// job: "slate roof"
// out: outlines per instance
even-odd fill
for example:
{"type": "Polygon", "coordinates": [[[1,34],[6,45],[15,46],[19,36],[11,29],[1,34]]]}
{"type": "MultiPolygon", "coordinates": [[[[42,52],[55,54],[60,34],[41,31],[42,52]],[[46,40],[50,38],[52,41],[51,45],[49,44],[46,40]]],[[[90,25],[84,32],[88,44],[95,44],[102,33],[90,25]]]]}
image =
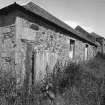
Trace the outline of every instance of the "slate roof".
{"type": "Polygon", "coordinates": [[[94,32],[93,32],[91,33],[90,33],[93,37],[98,38],[103,38],[103,39],[105,38],[101,36],[94,32]]]}
{"type": "Polygon", "coordinates": [[[0,13],[5,14],[5,12],[9,12],[9,10],[20,9],[23,11],[32,13],[33,14],[37,15],[46,20],[52,23],[65,30],[71,33],[75,36],[79,37],[80,39],[89,43],[92,45],[97,46],[97,45],[85,36],[82,34],[75,31],[77,30],[75,30],[63,22],[52,15],[45,10],[41,8],[32,2],[29,2],[29,3],[23,6],[18,5],[20,4],[14,3],[8,6],[1,9],[0,8],[0,13]]]}
{"type": "Polygon", "coordinates": [[[84,34],[82,35],[86,37],[93,42],[95,42],[95,37],[89,33],[84,29],[80,26],[78,25],[75,29],[76,31],[82,34],[84,34]]]}
{"type": "Polygon", "coordinates": [[[96,41],[102,45],[103,43],[104,40],[105,42],[105,38],[99,35],[94,32],[91,32],[93,33],[89,33],[96,39],[96,41]]]}
{"type": "Polygon", "coordinates": [[[95,43],[99,46],[99,44],[102,44],[102,40],[105,38],[101,36],[95,33],[96,32],[89,33],[84,29],[80,26],[78,26],[74,29],[85,36],[90,40],[95,43]]]}

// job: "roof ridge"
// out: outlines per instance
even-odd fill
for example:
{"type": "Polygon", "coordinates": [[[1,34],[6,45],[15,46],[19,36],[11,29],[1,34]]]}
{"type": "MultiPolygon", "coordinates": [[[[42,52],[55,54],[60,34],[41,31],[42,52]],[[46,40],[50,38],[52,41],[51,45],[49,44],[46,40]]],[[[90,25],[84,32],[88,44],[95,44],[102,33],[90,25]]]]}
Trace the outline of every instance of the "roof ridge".
{"type": "MultiPolygon", "coordinates": [[[[43,12],[45,15],[50,15],[51,17],[53,17],[54,21],[55,19],[58,20],[60,22],[66,25],[66,27],[71,28],[74,31],[76,32],[70,25],[67,24],[66,23],[55,16],[54,15],[46,11],[48,11],[40,7],[40,6],[37,5],[38,5],[32,2],[29,2],[28,4],[24,5],[24,7],[30,6],[35,8],[35,7],[38,7],[38,9],[40,9],[41,12],[43,12]],[[45,13],[44,12],[45,12],[45,13]],[[46,14],[47,13],[47,14],[46,14]]],[[[33,10],[34,10],[34,9],[33,10]]]]}
{"type": "Polygon", "coordinates": [[[30,2],[27,4],[22,6],[16,3],[14,3],[4,8],[0,9],[0,13],[2,13],[2,14],[6,12],[4,11],[9,12],[8,9],[11,10],[12,7],[12,10],[17,8],[18,9],[19,9],[27,13],[33,13],[31,14],[36,15],[42,18],[51,23],[64,30],[69,34],[67,35],[71,34],[73,36],[74,34],[74,37],[78,37],[79,38],[83,41],[85,41],[93,45],[97,46],[97,45],[87,38],[85,37],[81,34],[76,32],[77,31],[70,26],[65,23],[61,20],[57,18],[48,12],[44,9],[32,2],[30,2]]]}

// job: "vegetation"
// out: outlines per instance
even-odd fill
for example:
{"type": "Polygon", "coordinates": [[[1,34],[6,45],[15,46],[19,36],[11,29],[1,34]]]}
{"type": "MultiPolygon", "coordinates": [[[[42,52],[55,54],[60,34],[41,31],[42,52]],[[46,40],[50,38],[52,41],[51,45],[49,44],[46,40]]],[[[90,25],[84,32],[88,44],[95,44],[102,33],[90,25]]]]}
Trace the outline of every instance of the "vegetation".
{"type": "MultiPolygon", "coordinates": [[[[89,61],[85,63],[80,64],[76,64],[68,61],[69,62],[64,64],[66,65],[63,65],[59,60],[56,64],[54,68],[52,73],[47,73],[44,79],[38,84],[33,87],[28,87],[27,90],[25,86],[24,86],[19,89],[16,88],[16,78],[9,74],[5,73],[0,73],[0,105],[52,105],[50,104],[57,105],[103,105],[105,104],[104,99],[105,101],[105,75],[104,77],[105,72],[104,67],[105,69],[105,56],[101,54],[98,54],[94,59],[89,61]]],[[[47,65],[46,70],[46,71],[50,70],[50,69],[47,65]]]]}

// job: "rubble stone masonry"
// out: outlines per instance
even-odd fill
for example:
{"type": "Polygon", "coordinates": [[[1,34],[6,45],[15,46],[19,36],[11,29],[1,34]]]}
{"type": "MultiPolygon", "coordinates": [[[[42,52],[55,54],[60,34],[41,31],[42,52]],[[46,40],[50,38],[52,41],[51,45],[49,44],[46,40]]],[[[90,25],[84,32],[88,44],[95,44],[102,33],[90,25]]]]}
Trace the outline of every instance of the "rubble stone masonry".
{"type": "Polygon", "coordinates": [[[0,70],[4,71],[2,72],[7,72],[14,73],[15,71],[15,49],[16,45],[15,38],[15,25],[14,24],[12,25],[6,26],[4,27],[0,27],[0,70]]]}
{"type": "MultiPolygon", "coordinates": [[[[32,52],[35,52],[35,59],[34,57],[35,62],[34,66],[35,74],[36,75],[35,78],[36,80],[40,80],[41,77],[42,79],[45,73],[46,75],[46,66],[49,65],[50,71],[49,69],[49,73],[53,68],[58,59],[65,61],[66,60],[70,59],[69,57],[70,45],[70,39],[76,40],[75,41],[75,46],[74,59],[71,59],[80,62],[78,61],[84,61],[85,55],[85,51],[86,43],[83,42],[79,40],[72,37],[71,36],[73,35],[68,35],[60,30],[59,32],[59,28],[57,31],[57,27],[50,26],[50,24],[44,22],[36,18],[31,18],[28,16],[20,12],[17,18],[16,19],[16,35],[17,45],[17,49],[16,53],[19,52],[21,52],[20,55],[22,56],[19,56],[19,53],[16,56],[17,59],[20,59],[21,63],[18,63],[17,67],[19,70],[19,66],[22,70],[23,74],[25,74],[25,70],[26,70],[24,61],[27,59],[26,56],[26,50],[27,52],[25,45],[29,42],[32,47],[32,52]],[[24,68],[21,68],[22,67],[24,68]]],[[[88,60],[95,56],[94,51],[94,46],[92,46],[88,44],[88,56],[87,60],[88,60]]],[[[30,53],[31,55],[29,56],[32,56],[32,53],[30,53]]],[[[32,65],[29,66],[32,67],[32,65]]],[[[31,60],[30,62],[32,62],[31,60]]]]}
{"type": "MultiPolygon", "coordinates": [[[[15,13],[8,15],[6,16],[8,16],[8,20],[6,20],[7,17],[3,16],[5,17],[5,22],[3,23],[1,22],[0,25],[0,67],[4,70],[2,71],[9,70],[7,71],[11,70],[15,72],[17,79],[17,83],[22,84],[26,78],[28,73],[29,82],[30,81],[32,81],[32,74],[34,77],[35,80],[41,80],[47,72],[51,72],[58,59],[62,61],[65,61],[71,58],[69,57],[70,45],[70,39],[76,40],[75,41],[75,47],[74,54],[74,58],[70,60],[77,61],[84,61],[85,57],[85,51],[86,43],[85,43],[82,41],[73,37],[72,33],[70,34],[68,34],[63,31],[59,28],[36,17],[32,17],[25,14],[19,11],[16,11],[15,13]],[[34,59],[32,59],[32,55],[34,54],[34,59]],[[47,66],[49,66],[49,70],[46,69],[47,66]],[[33,74],[32,70],[33,69],[34,73],[35,74],[33,74]]],[[[95,56],[95,47],[88,44],[88,59],[90,59],[95,56]]],[[[0,18],[0,20],[4,19],[2,18],[0,18]]]]}

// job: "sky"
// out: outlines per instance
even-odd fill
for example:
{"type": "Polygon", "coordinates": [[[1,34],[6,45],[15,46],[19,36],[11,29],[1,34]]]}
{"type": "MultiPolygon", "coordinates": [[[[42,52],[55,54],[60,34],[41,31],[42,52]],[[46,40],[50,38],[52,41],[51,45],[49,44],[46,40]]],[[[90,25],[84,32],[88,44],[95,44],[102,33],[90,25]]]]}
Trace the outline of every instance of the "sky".
{"type": "Polygon", "coordinates": [[[0,0],[0,8],[4,7],[14,2],[16,2],[20,4],[21,5],[22,5],[30,1],[31,1],[35,3],[46,10],[53,15],[63,21],[67,24],[71,26],[73,28],[74,28],[78,25],[82,26],[86,31],[90,32],[94,32],[104,37],[105,37],[105,0],[0,0]]]}

